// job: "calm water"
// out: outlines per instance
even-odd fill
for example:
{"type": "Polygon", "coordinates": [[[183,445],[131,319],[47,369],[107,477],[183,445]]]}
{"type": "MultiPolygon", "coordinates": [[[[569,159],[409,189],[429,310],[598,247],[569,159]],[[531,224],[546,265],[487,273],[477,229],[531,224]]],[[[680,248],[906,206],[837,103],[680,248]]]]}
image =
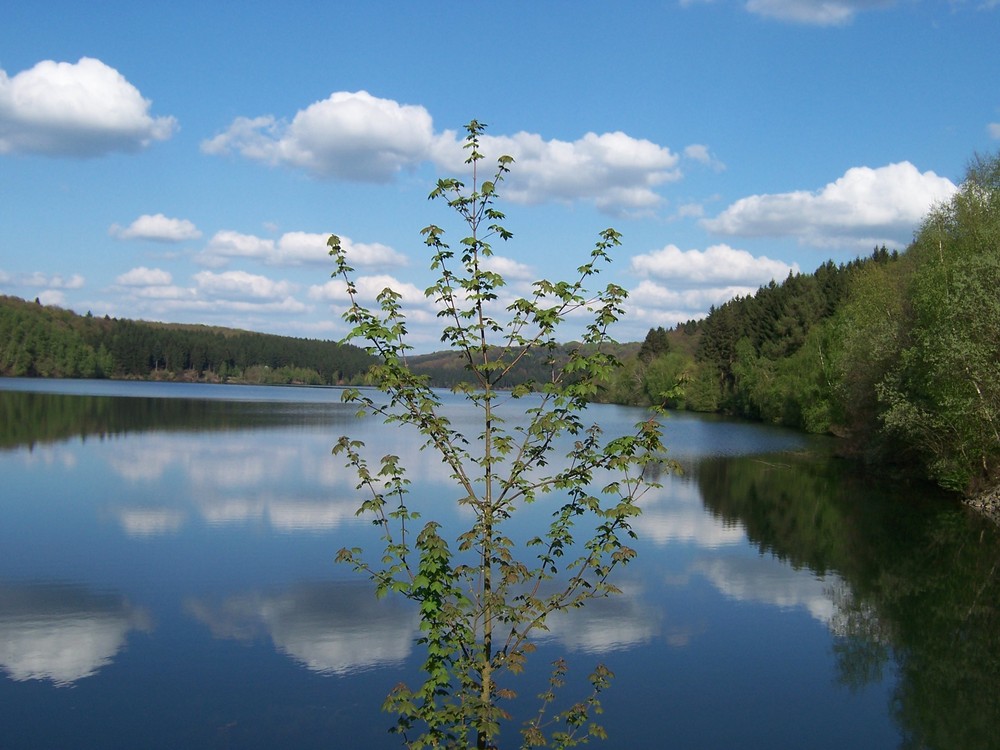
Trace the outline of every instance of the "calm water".
{"type": "MultiPolygon", "coordinates": [[[[380,704],[390,687],[417,674],[415,612],[398,600],[376,601],[367,583],[332,560],[341,546],[373,544],[372,526],[355,516],[354,480],[329,449],[344,432],[404,458],[427,510],[450,526],[463,522],[441,463],[419,452],[406,433],[354,415],[335,390],[133,383],[0,380],[0,748],[394,748],[380,704]]],[[[827,456],[828,443],[758,426],[677,414],[667,421],[666,441],[686,471],[644,502],[637,561],[617,580],[624,594],[556,619],[519,686],[522,696],[540,692],[551,660],[568,653],[572,675],[582,678],[600,660],[618,675],[605,701],[606,748],[1000,748],[1000,543],[996,528],[944,501],[858,475],[827,456]]],[[[643,412],[619,407],[594,407],[593,416],[609,431],[630,427],[643,412]]],[[[532,508],[519,523],[531,527],[545,509],[532,508]]],[[[456,401],[455,421],[466,416],[456,401]]]]}

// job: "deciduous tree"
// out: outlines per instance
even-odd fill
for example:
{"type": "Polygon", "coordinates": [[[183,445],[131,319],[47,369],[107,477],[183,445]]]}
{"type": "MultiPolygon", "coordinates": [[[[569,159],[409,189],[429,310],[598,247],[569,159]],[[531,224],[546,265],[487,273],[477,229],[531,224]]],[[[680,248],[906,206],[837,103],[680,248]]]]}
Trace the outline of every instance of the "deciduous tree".
{"type": "MultiPolygon", "coordinates": [[[[621,314],[626,291],[613,283],[591,293],[587,287],[621,241],[618,232],[606,228],[572,281],[535,281],[531,294],[501,306],[504,278],[490,268],[491,242],[511,240],[496,204],[499,188],[514,160],[502,155],[490,179],[480,178],[482,124],[472,121],[465,142],[472,179],[469,186],[456,179],[440,179],[429,197],[447,202],[467,232],[453,249],[442,227],[432,224],[421,230],[438,280],[425,291],[443,324],[442,341],[461,356],[474,384],[460,389],[479,419],[475,433],[462,432],[441,411],[441,394],[407,367],[407,325],[399,292],[383,289],[374,310],[362,306],[341,241],[335,234],[328,243],[352,303],[344,316],[352,327],[349,339],[362,342],[379,360],[371,375],[386,400],[358,390],[345,391],[345,398],[389,423],[411,426],[448,467],[460,504],[472,511],[473,523],[455,538],[447,538],[438,520],[422,518],[426,498],[411,497],[405,466],[393,454],[374,459],[363,444],[345,435],[333,449],[355,470],[363,497],[359,510],[380,529],[381,563],[372,562],[359,548],[341,550],[339,557],[372,577],[380,594],[395,592],[418,603],[425,656],[422,685],[396,687],[384,707],[398,715],[395,727],[409,747],[495,747],[515,689],[511,677],[522,670],[537,634],[550,615],[617,592],[610,574],[633,559],[631,522],[640,511],[636,501],[650,485],[643,469],[663,458],[656,416],[640,422],[633,434],[605,437],[599,425],[587,423],[586,406],[617,361],[603,348],[612,341],[608,330],[621,314]],[[551,356],[566,317],[587,312],[590,320],[581,342],[560,365],[553,357],[548,380],[505,390],[506,378],[525,356],[551,356]],[[551,506],[551,521],[546,531],[523,543],[508,532],[509,521],[525,504],[551,506]],[[568,444],[565,461],[548,463],[554,450],[568,444]],[[527,423],[507,422],[512,413],[527,417],[527,423]]],[[[557,712],[555,688],[564,680],[565,663],[557,662],[537,715],[522,727],[522,745],[566,747],[604,733],[592,720],[611,675],[603,666],[592,672],[590,697],[557,712]]]]}

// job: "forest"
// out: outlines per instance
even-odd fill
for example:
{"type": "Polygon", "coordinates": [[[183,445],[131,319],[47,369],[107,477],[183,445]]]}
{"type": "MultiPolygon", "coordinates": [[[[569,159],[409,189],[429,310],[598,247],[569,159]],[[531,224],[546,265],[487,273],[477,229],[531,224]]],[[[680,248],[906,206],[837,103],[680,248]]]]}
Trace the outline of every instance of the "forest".
{"type": "Polygon", "coordinates": [[[77,314],[57,307],[0,295],[0,376],[87,378],[174,379],[256,383],[326,385],[360,382],[373,360],[365,351],[351,345],[195,325],[162,324],[77,314]]]}
{"type": "Polygon", "coordinates": [[[651,329],[636,356],[625,361],[602,395],[605,400],[618,403],[649,404],[707,412],[721,412],[841,437],[844,452],[879,465],[915,468],[946,489],[971,495],[998,484],[1000,470],[1000,157],[974,157],[957,194],[947,203],[932,209],[903,253],[878,247],[869,257],[838,266],[829,261],[811,274],[798,274],[711,309],[706,318],[670,329],[651,329]]]}

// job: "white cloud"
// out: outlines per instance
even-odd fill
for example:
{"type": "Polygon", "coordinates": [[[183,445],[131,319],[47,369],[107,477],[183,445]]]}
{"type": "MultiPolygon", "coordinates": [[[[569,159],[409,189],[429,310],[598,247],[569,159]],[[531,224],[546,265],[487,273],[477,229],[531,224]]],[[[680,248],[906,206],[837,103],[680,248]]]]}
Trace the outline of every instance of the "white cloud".
{"type": "Polygon", "coordinates": [[[224,264],[229,258],[251,258],[266,261],[274,255],[275,249],[275,244],[273,240],[267,239],[230,230],[222,230],[215,233],[204,250],[199,257],[199,261],[206,265],[216,266],[224,264]]]}
{"type": "Polygon", "coordinates": [[[684,148],[684,156],[689,159],[700,163],[708,167],[714,171],[719,172],[726,170],[725,164],[719,160],[712,154],[707,146],[702,144],[692,144],[684,148]]]}
{"type": "Polygon", "coordinates": [[[66,296],[62,291],[54,290],[46,290],[37,295],[40,302],[44,305],[52,305],[61,307],[66,305],[66,296]]]}
{"type": "Polygon", "coordinates": [[[84,277],[78,274],[74,274],[68,277],[64,277],[58,274],[48,275],[41,272],[36,272],[25,274],[11,274],[0,271],[0,284],[15,287],[23,287],[42,290],[35,295],[42,304],[64,307],[67,303],[67,297],[64,290],[73,290],[82,288],[85,283],[84,277]]]}
{"type": "MultiPolygon", "coordinates": [[[[423,290],[408,282],[403,282],[390,275],[381,274],[368,276],[359,276],[354,280],[359,301],[368,304],[372,303],[379,294],[386,288],[390,288],[401,294],[403,302],[410,304],[424,304],[426,300],[423,290]]],[[[308,293],[310,299],[332,302],[345,302],[349,301],[343,280],[333,279],[324,284],[311,286],[308,293]]]]}
{"type": "Polygon", "coordinates": [[[669,319],[671,323],[701,318],[712,305],[718,306],[737,296],[744,296],[755,293],[760,285],[735,285],[699,288],[673,288],[648,280],[643,280],[634,288],[630,290],[627,302],[628,319],[646,320],[669,319]]]}
{"type": "MultiPolygon", "coordinates": [[[[277,241],[227,230],[216,232],[197,260],[209,267],[219,267],[232,258],[250,258],[273,266],[326,265],[333,269],[333,263],[329,256],[327,241],[330,235],[297,231],[285,233],[277,241]]],[[[355,243],[350,238],[341,236],[341,241],[349,262],[353,267],[404,266],[408,264],[408,259],[390,247],[379,243],[355,243]]]]}
{"type": "Polygon", "coordinates": [[[332,266],[332,262],[329,256],[329,247],[327,246],[328,234],[309,233],[300,231],[296,231],[283,234],[276,245],[276,253],[270,258],[269,262],[280,265],[323,264],[332,266]]]}
{"type": "Polygon", "coordinates": [[[773,279],[780,281],[791,272],[799,272],[797,264],[790,265],[764,256],[755,257],[745,250],[736,249],[724,244],[713,245],[704,251],[694,250],[683,251],[673,244],[652,252],[635,256],[631,260],[631,268],[633,272],[656,279],[681,281],[686,283],[702,285],[739,285],[744,286],[764,284],[773,279]]]}
{"type": "Polygon", "coordinates": [[[746,9],[751,13],[783,21],[813,25],[843,25],[851,22],[859,12],[887,7],[895,4],[895,0],[747,0],[746,9]]]}
{"type": "Polygon", "coordinates": [[[144,267],[138,267],[132,269],[116,278],[116,283],[125,286],[165,286],[172,283],[172,277],[169,272],[159,269],[151,269],[144,267]]]}
{"type": "MultiPolygon", "coordinates": [[[[500,189],[506,199],[520,203],[537,204],[549,201],[591,200],[602,211],[642,210],[656,207],[662,201],[655,188],[666,182],[680,179],[679,157],[667,148],[644,139],[638,139],[621,132],[598,134],[591,132],[574,141],[545,140],[538,134],[520,132],[512,136],[483,136],[480,150],[492,160],[503,154],[512,156],[516,163],[500,189]]],[[[433,158],[438,167],[453,173],[462,173],[467,152],[455,131],[446,131],[435,143],[433,158]]]]}
{"type": "Polygon", "coordinates": [[[74,274],[67,278],[57,274],[50,276],[40,272],[29,273],[15,278],[15,282],[22,286],[35,287],[46,287],[52,289],[79,289],[83,287],[85,283],[84,277],[78,274],[74,274]]]}
{"type": "Polygon", "coordinates": [[[289,125],[271,116],[236,119],[225,132],[202,144],[202,149],[209,154],[238,153],[244,157],[270,164],[301,168],[317,176],[373,182],[387,182],[401,170],[416,165],[425,158],[433,137],[432,118],[424,108],[375,97],[364,91],[354,92],[339,92],[298,112],[289,125]]]}
{"type": "MultiPolygon", "coordinates": [[[[453,175],[467,172],[463,137],[451,130],[435,135],[431,115],[420,105],[404,105],[361,92],[339,92],[298,112],[289,123],[270,115],[253,118],[237,117],[226,131],[202,143],[202,150],[211,154],[236,154],[265,163],[303,169],[316,176],[371,182],[387,182],[401,171],[429,161],[453,175]]],[[[655,187],[680,177],[679,156],[663,146],[619,132],[599,134],[589,133],[574,141],[544,140],[540,135],[522,132],[509,136],[483,135],[480,148],[490,161],[503,154],[513,155],[517,163],[502,189],[506,199],[531,204],[549,201],[591,200],[599,209],[611,212],[647,210],[661,203],[655,187]]],[[[693,158],[711,158],[697,152],[693,158]]]]}
{"type": "Polygon", "coordinates": [[[116,70],[96,59],[83,57],[76,64],[46,60],[9,78],[4,70],[0,70],[0,153],[30,153],[57,156],[94,157],[117,151],[137,151],[155,141],[168,139],[177,127],[173,117],[153,117],[149,114],[150,102],[116,70]]]}
{"type": "Polygon", "coordinates": [[[704,216],[705,212],[704,206],[699,203],[687,203],[685,204],[679,205],[674,214],[674,218],[680,219],[689,218],[700,218],[704,216]]]}
{"type": "Polygon", "coordinates": [[[990,136],[995,139],[1000,139],[1000,122],[995,123],[990,123],[988,126],[988,131],[990,136]]]}
{"type": "Polygon", "coordinates": [[[841,177],[818,191],[799,191],[777,194],[754,195],[738,200],[713,219],[703,220],[702,224],[712,232],[727,235],[752,236],[793,236],[803,244],[823,247],[844,244],[854,247],[870,247],[876,244],[906,243],[921,220],[933,206],[950,198],[957,188],[951,181],[930,171],[922,173],[908,161],[877,168],[859,167],[850,169],[841,177]]]}
{"type": "MultiPolygon", "coordinates": [[[[333,266],[327,243],[330,233],[321,234],[301,232],[291,232],[283,235],[277,244],[276,263],[283,265],[297,265],[305,263],[333,266]]],[[[347,261],[353,267],[404,266],[408,264],[408,259],[390,247],[379,243],[357,243],[348,237],[340,236],[341,245],[345,252],[347,261]]]]}
{"type": "Polygon", "coordinates": [[[193,277],[199,291],[208,295],[230,300],[278,300],[288,297],[294,290],[294,285],[286,281],[275,281],[266,277],[241,271],[229,271],[218,273],[203,270],[193,277]]]}
{"type": "Polygon", "coordinates": [[[167,217],[161,213],[153,215],[143,215],[134,220],[126,229],[114,223],[109,230],[109,234],[123,240],[138,239],[172,243],[201,238],[201,233],[193,223],[188,220],[167,217]]]}
{"type": "Polygon", "coordinates": [[[135,298],[139,298],[147,300],[159,300],[163,301],[174,300],[195,300],[196,294],[193,289],[181,287],[176,285],[164,285],[152,284],[147,286],[137,286],[129,289],[130,295],[135,298]]]}
{"type": "Polygon", "coordinates": [[[502,276],[508,283],[512,281],[532,281],[536,279],[535,273],[530,266],[506,257],[498,255],[493,255],[483,259],[483,266],[487,269],[502,276]]]}

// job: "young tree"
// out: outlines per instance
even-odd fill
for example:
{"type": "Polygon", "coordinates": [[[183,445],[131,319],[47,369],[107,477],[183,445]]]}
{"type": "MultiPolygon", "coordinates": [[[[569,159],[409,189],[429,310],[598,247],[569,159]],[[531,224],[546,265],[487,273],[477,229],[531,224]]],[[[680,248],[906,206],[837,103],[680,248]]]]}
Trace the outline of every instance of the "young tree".
{"type": "MultiPolygon", "coordinates": [[[[413,426],[448,467],[462,504],[473,511],[471,527],[447,540],[438,521],[419,521],[421,497],[410,498],[406,472],[396,455],[371,461],[363,443],[344,436],[334,449],[356,473],[364,499],[359,508],[380,529],[381,561],[373,564],[360,548],[342,549],[337,557],[372,577],[379,595],[395,591],[419,604],[424,683],[416,687],[397,686],[383,707],[399,716],[394,727],[409,747],[496,748],[502,722],[510,718],[504,706],[515,694],[511,685],[550,615],[617,592],[610,574],[633,559],[631,520],[640,513],[637,501],[650,485],[643,469],[664,459],[656,415],[638,424],[635,433],[606,438],[597,424],[587,424],[586,404],[618,362],[602,348],[612,342],[608,329],[620,317],[626,291],[613,283],[591,294],[586,287],[621,241],[615,230],[605,229],[573,281],[535,281],[530,295],[501,306],[504,278],[490,269],[491,241],[512,239],[496,206],[497,190],[514,160],[501,155],[491,181],[480,179],[482,124],[473,120],[466,128],[471,187],[455,179],[440,179],[429,197],[446,201],[468,231],[455,250],[445,242],[445,230],[433,224],[421,230],[438,280],[425,291],[443,323],[442,341],[462,358],[475,384],[459,387],[478,416],[478,433],[465,435],[442,414],[440,395],[406,366],[407,328],[399,293],[387,288],[380,293],[376,311],[362,307],[340,239],[332,235],[328,243],[351,302],[343,317],[353,326],[348,339],[361,341],[380,360],[370,374],[387,399],[382,402],[358,390],[346,390],[344,398],[390,423],[413,426]],[[508,534],[509,520],[524,504],[550,503],[552,520],[545,532],[523,543],[508,534]],[[553,370],[548,381],[504,389],[508,374],[529,354],[548,356],[553,370]],[[557,334],[569,315],[585,312],[590,320],[582,340],[561,367],[550,355],[557,350],[557,334]],[[549,459],[562,443],[570,445],[565,462],[550,470],[549,459]],[[505,419],[504,405],[528,420],[512,426],[505,419]],[[575,534],[585,524],[587,540],[579,544],[575,534]]],[[[537,714],[521,729],[523,746],[567,747],[604,732],[592,719],[611,674],[601,666],[591,675],[592,691],[587,699],[553,715],[554,688],[562,684],[566,664],[557,661],[537,714]]]]}

